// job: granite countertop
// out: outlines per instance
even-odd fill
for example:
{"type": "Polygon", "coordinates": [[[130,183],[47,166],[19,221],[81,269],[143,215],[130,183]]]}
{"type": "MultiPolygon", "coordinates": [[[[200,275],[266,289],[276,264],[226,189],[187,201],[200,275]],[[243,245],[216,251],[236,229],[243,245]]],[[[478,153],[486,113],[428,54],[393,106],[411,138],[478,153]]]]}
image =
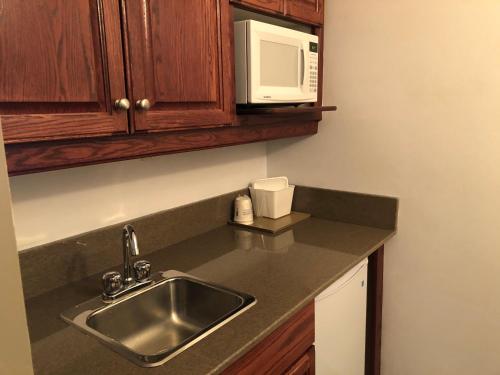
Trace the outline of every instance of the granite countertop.
{"type": "Polygon", "coordinates": [[[162,366],[153,368],[141,368],[99,343],[95,338],[88,336],[63,322],[59,317],[59,313],[100,293],[99,274],[28,299],[26,303],[32,348],[33,361],[36,374],[122,374],[217,374],[244,354],[353,266],[376,250],[394,234],[395,230],[377,228],[315,218],[310,218],[277,236],[258,233],[231,226],[223,226],[152,253],[144,257],[152,262],[154,271],[174,269],[255,296],[259,302],[248,310],[162,366]]]}

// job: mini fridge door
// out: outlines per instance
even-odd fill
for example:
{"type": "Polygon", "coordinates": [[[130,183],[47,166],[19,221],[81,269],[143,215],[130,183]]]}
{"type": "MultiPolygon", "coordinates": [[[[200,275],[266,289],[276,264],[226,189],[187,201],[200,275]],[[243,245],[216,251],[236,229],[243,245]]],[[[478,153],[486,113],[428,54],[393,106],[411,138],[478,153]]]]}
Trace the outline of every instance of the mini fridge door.
{"type": "Polygon", "coordinates": [[[320,294],[315,300],[316,375],[364,375],[365,355],[366,309],[367,285],[367,258],[349,271],[340,279],[320,294]]]}

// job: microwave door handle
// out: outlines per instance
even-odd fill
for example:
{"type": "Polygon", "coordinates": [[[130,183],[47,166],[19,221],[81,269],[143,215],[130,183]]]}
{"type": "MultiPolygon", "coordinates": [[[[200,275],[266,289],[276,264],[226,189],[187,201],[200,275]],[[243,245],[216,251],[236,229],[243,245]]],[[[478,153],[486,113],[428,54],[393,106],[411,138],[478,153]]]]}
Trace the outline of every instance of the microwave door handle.
{"type": "Polygon", "coordinates": [[[305,56],[304,49],[301,49],[301,83],[302,87],[304,85],[305,73],[305,56]]]}

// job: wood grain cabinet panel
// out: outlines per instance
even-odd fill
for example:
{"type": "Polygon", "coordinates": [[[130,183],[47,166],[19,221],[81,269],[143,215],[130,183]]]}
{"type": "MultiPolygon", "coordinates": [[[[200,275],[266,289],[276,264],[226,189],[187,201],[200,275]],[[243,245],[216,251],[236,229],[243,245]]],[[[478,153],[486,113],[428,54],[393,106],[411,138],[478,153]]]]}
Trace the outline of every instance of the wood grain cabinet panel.
{"type": "Polygon", "coordinates": [[[311,302],[259,343],[240,359],[226,369],[222,375],[247,375],[262,374],[275,375],[279,374],[298,375],[314,375],[314,349],[310,352],[314,341],[314,302],[311,302]],[[308,357],[304,358],[304,353],[308,353],[308,357]]]}
{"type": "Polygon", "coordinates": [[[234,0],[235,3],[237,3],[260,9],[274,12],[279,13],[283,13],[284,9],[284,1],[286,0],[234,0]]]}
{"type": "Polygon", "coordinates": [[[286,0],[286,6],[285,15],[310,23],[317,24],[323,24],[324,18],[324,0],[286,0]]]}
{"type": "Polygon", "coordinates": [[[147,98],[151,105],[149,111],[137,107],[134,111],[134,128],[138,131],[154,131],[230,124],[232,120],[233,94],[232,55],[232,24],[229,18],[228,2],[223,0],[131,0],[124,2],[126,15],[127,47],[130,69],[130,88],[134,103],[147,98]]]}
{"type": "Polygon", "coordinates": [[[314,346],[310,346],[312,347],[293,365],[286,371],[285,375],[315,375],[315,350],[314,346]]]}
{"type": "Polygon", "coordinates": [[[0,111],[6,143],[11,143],[126,133],[128,128],[127,112],[116,112],[113,108],[113,100],[125,97],[125,82],[121,42],[119,0],[34,0],[30,1],[0,0],[0,111]]]}

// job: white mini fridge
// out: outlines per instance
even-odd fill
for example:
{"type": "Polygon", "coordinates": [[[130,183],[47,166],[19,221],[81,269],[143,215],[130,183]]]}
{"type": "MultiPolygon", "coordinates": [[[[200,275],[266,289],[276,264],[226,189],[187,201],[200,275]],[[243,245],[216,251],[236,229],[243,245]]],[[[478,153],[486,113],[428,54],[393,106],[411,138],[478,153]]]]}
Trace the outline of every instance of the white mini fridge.
{"type": "Polygon", "coordinates": [[[316,375],[363,375],[365,363],[366,302],[367,294],[367,278],[368,260],[364,259],[333,284],[315,298],[315,323],[316,375]]]}

